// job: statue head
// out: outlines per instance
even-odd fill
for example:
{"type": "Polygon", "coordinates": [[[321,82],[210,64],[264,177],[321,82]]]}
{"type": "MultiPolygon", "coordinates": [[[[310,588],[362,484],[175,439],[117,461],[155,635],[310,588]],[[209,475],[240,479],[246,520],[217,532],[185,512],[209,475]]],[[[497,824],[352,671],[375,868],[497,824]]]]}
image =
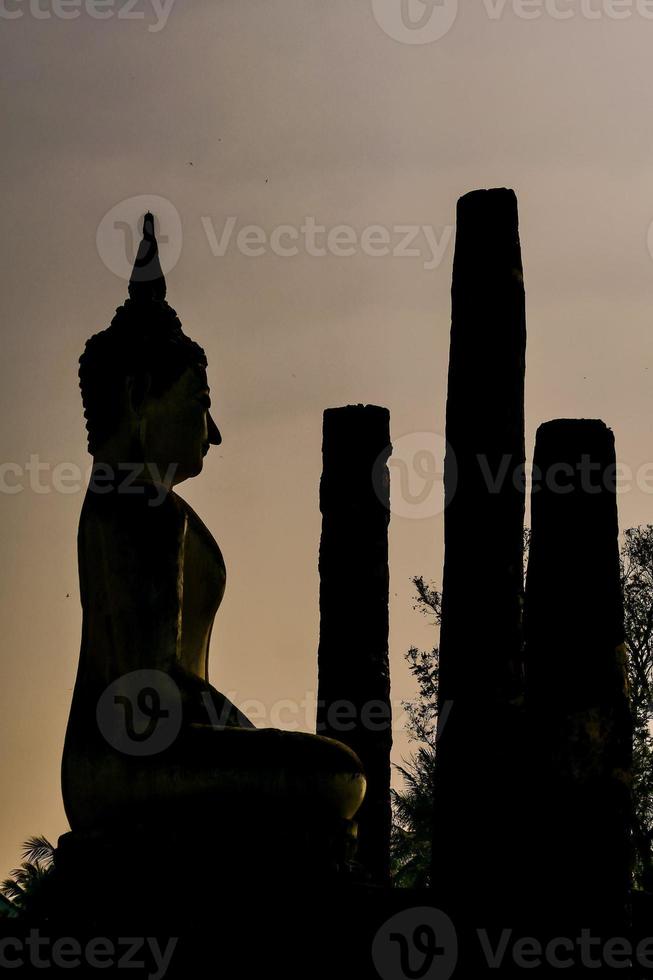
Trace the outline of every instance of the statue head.
{"type": "Polygon", "coordinates": [[[143,225],[143,235],[129,285],[129,299],[118,309],[109,327],[89,339],[80,360],[79,376],[90,451],[96,461],[116,467],[143,464],[143,478],[156,480],[168,473],[170,486],[200,473],[209,445],[220,445],[221,437],[209,411],[210,401],[206,371],[207,360],[203,349],[185,334],[176,313],[165,300],[166,286],[160,265],[152,215],[146,214],[143,225]]]}

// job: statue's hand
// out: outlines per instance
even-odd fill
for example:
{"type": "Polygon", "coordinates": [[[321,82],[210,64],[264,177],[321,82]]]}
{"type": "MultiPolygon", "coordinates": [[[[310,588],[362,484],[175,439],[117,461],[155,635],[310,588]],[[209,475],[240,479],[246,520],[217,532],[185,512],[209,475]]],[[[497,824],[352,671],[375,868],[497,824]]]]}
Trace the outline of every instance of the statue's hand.
{"type": "Polygon", "coordinates": [[[224,695],[206,681],[177,664],[173,669],[171,674],[181,693],[185,724],[193,724],[208,725],[214,728],[235,727],[254,729],[255,725],[224,695]]]}

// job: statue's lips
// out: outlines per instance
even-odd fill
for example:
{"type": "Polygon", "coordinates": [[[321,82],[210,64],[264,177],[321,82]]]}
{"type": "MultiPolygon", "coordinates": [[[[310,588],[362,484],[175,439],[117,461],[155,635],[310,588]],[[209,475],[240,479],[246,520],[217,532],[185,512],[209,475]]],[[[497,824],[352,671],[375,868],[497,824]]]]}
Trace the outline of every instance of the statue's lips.
{"type": "Polygon", "coordinates": [[[210,448],[210,443],[207,441],[202,444],[202,456],[206,456],[210,448]]]}

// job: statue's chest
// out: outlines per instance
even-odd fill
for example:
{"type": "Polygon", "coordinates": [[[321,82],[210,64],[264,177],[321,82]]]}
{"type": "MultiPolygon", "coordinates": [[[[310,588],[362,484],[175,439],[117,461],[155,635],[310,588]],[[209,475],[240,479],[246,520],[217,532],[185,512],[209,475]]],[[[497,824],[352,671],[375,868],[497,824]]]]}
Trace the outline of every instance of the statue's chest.
{"type": "Polygon", "coordinates": [[[187,514],[184,538],[184,557],[182,565],[182,602],[183,631],[187,640],[204,639],[222,600],[226,581],[226,572],[224,560],[218,544],[205,526],[190,509],[187,514]]]}

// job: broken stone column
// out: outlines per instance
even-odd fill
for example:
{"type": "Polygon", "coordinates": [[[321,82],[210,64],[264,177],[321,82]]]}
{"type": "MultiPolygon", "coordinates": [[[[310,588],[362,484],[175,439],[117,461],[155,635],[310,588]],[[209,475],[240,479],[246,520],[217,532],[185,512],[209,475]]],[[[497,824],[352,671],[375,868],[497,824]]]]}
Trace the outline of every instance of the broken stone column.
{"type": "Polygon", "coordinates": [[[362,760],[367,779],[367,795],[357,817],[359,828],[359,860],[376,882],[388,881],[391,816],[390,793],[390,751],[392,742],[388,648],[389,615],[388,611],[389,573],[388,568],[389,478],[387,462],[391,450],[388,409],[357,404],[324,412],[323,449],[323,472],[320,490],[320,504],[323,517],[319,564],[320,576],[320,638],[319,649],[318,732],[348,744],[362,760]]]}
{"type": "Polygon", "coordinates": [[[445,552],[440,657],[440,714],[433,851],[433,887],[443,906],[463,919],[489,922],[492,915],[502,917],[502,894],[511,895],[510,873],[516,861],[515,756],[519,746],[520,646],[521,595],[523,590],[524,444],[525,304],[516,197],[510,189],[474,191],[459,200],[452,291],[452,317],[446,422],[445,497],[445,552]]]}
{"type": "Polygon", "coordinates": [[[527,703],[532,732],[533,757],[531,875],[535,891],[537,916],[544,927],[563,935],[576,935],[573,929],[590,928],[606,938],[624,935],[629,885],[630,776],[632,759],[631,726],[627,692],[619,559],[614,436],[599,420],[556,420],[539,427],[535,447],[532,501],[532,527],[526,601],[526,655],[527,703]]]}

